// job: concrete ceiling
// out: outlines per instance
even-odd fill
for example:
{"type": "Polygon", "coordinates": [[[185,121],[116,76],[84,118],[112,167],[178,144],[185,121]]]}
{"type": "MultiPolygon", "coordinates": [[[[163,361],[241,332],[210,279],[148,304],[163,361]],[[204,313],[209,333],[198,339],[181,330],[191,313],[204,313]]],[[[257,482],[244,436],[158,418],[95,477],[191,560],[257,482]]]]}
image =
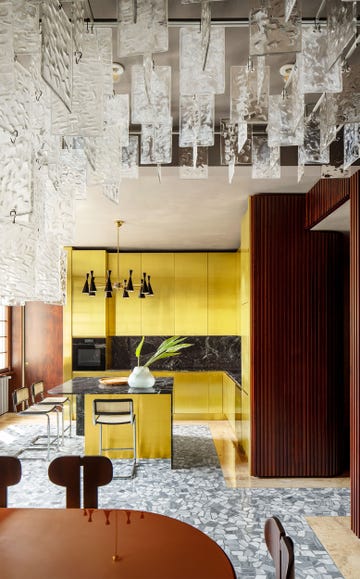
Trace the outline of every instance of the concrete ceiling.
{"type": "MultiPolygon", "coordinates": [[[[123,219],[125,223],[120,232],[120,248],[125,251],[222,250],[236,250],[240,245],[240,223],[247,206],[248,196],[257,193],[287,193],[306,192],[320,179],[320,168],[307,166],[301,183],[297,184],[296,147],[289,147],[287,152],[282,150],[282,174],[280,179],[262,180],[251,179],[251,168],[246,166],[237,166],[232,184],[228,182],[227,167],[222,166],[215,160],[209,168],[209,178],[205,180],[180,180],[177,166],[162,166],[160,181],[155,167],[141,167],[139,180],[123,180],[121,185],[120,204],[115,204],[105,198],[96,186],[89,187],[87,200],[76,202],[76,214],[75,247],[116,247],[115,219],[123,219]]],[[[200,12],[199,4],[182,5],[180,0],[169,0],[169,49],[168,53],[153,55],[156,65],[172,65],[172,84],[173,114],[176,126],[178,115],[178,53],[180,21],[192,19],[198,21],[200,12]]],[[[246,64],[248,57],[249,32],[247,26],[226,26],[226,89],[224,95],[216,95],[216,126],[220,119],[229,117],[229,66],[246,64]]],[[[104,26],[104,21],[113,26],[114,50],[113,60],[120,62],[125,66],[125,73],[114,90],[119,93],[129,93],[131,64],[142,62],[140,57],[120,59],[116,56],[116,34],[115,30],[116,0],[90,0],[95,22],[104,26]]],[[[248,19],[249,1],[228,0],[224,2],[211,1],[212,19],[231,20],[248,19]]],[[[279,70],[283,63],[293,62],[290,55],[285,54],[268,58],[272,71],[271,93],[279,94],[283,85],[279,70]]],[[[303,4],[303,18],[314,17],[321,3],[305,0],[303,4]]]]}

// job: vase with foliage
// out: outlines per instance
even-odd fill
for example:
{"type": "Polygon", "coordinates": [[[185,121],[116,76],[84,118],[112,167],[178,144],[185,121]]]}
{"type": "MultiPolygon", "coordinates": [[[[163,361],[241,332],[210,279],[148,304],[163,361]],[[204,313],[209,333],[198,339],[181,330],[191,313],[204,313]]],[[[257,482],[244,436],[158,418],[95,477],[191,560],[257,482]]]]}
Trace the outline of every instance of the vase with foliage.
{"type": "Polygon", "coordinates": [[[186,337],[181,337],[173,336],[164,340],[153,354],[149,357],[147,361],[140,364],[141,352],[145,339],[144,335],[136,349],[135,353],[137,360],[137,365],[130,374],[128,379],[128,383],[131,388],[152,388],[155,382],[155,377],[151,374],[149,366],[159,360],[179,355],[181,349],[193,346],[189,343],[185,343],[186,337]]]}

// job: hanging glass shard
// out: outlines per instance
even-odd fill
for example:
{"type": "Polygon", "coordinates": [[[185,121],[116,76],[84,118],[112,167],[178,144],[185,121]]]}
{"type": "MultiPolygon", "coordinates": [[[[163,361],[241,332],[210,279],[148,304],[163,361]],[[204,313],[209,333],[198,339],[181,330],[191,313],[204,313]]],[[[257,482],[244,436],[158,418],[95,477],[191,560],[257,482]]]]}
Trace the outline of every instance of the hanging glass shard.
{"type": "Polygon", "coordinates": [[[320,122],[319,117],[314,113],[304,124],[304,143],[298,149],[298,160],[300,165],[319,163],[322,164],[328,164],[330,161],[330,156],[329,147],[325,147],[321,151],[320,146],[320,122]]]}
{"type": "Polygon", "coordinates": [[[87,198],[87,193],[86,184],[87,180],[86,175],[86,157],[84,151],[80,149],[65,149],[60,152],[59,177],[62,189],[67,188],[77,200],[82,200],[87,198]]]}
{"type": "Polygon", "coordinates": [[[286,23],[289,19],[295,6],[297,0],[285,0],[285,21],[286,23]]]}
{"type": "Polygon", "coordinates": [[[360,155],[360,123],[352,123],[344,125],[344,161],[343,168],[348,169],[353,163],[359,159],[360,155]]]}
{"type": "Polygon", "coordinates": [[[297,174],[297,182],[300,183],[304,175],[305,171],[304,163],[303,165],[300,160],[301,159],[298,159],[297,174]]]}
{"type": "Polygon", "coordinates": [[[14,33],[14,49],[16,54],[38,52],[40,47],[39,8],[39,1],[17,0],[12,0],[14,21],[13,19],[14,33]]]}
{"type": "Polygon", "coordinates": [[[0,5],[0,95],[10,94],[14,90],[15,82],[13,68],[14,64],[13,25],[13,15],[12,4],[9,2],[1,2],[0,5]]]}
{"type": "Polygon", "coordinates": [[[14,143],[4,144],[0,144],[0,155],[2,168],[0,179],[0,217],[9,216],[10,210],[15,209],[18,214],[29,214],[32,210],[32,159],[31,140],[23,136],[19,136],[14,143]]]}
{"type": "Polygon", "coordinates": [[[339,124],[360,122],[360,66],[358,62],[354,61],[348,69],[343,72],[343,92],[333,95],[326,95],[332,97],[336,108],[336,123],[339,124]]]}
{"type": "Polygon", "coordinates": [[[341,64],[340,60],[335,63],[329,68],[328,57],[328,51],[327,28],[324,26],[318,27],[308,26],[304,26],[302,33],[303,74],[303,93],[342,92],[342,77],[341,64]]]}
{"type": "Polygon", "coordinates": [[[277,146],[273,147],[268,147],[267,136],[263,135],[253,135],[252,140],[252,178],[259,179],[267,179],[280,178],[281,174],[280,161],[280,147],[277,146]]]}
{"type": "Polygon", "coordinates": [[[327,14],[328,52],[328,63],[329,69],[338,60],[344,50],[356,33],[356,8],[354,3],[348,3],[337,0],[327,0],[326,5],[327,14]]]}
{"type": "Polygon", "coordinates": [[[73,244],[75,223],[74,199],[71,191],[67,188],[55,187],[53,183],[48,177],[46,171],[41,170],[36,173],[36,187],[38,203],[36,210],[42,220],[42,228],[45,234],[51,233],[58,241],[58,243],[61,247],[73,244]],[[40,207],[39,203],[44,203],[40,207]]]}
{"type": "Polygon", "coordinates": [[[13,93],[4,95],[0,95],[0,126],[9,133],[12,141],[16,139],[17,135],[24,135],[30,131],[32,123],[31,110],[31,102],[34,97],[34,88],[30,74],[17,60],[13,65],[15,81],[15,87],[13,93]]]}
{"type": "Polygon", "coordinates": [[[129,0],[117,0],[118,14],[117,13],[118,27],[118,43],[117,52],[120,57],[162,52],[166,52],[168,49],[167,5],[167,0],[129,0]]]}
{"type": "Polygon", "coordinates": [[[84,21],[85,13],[85,0],[75,0],[75,2],[72,2],[72,8],[71,19],[73,27],[72,36],[73,34],[74,50],[76,64],[82,56],[83,48],[84,21]]]}
{"type": "Polygon", "coordinates": [[[85,137],[84,140],[84,150],[90,169],[95,172],[96,170],[96,158],[97,138],[85,137]]]}
{"type": "Polygon", "coordinates": [[[42,3],[42,67],[41,71],[44,79],[53,91],[61,100],[69,111],[71,110],[72,90],[72,63],[73,59],[72,38],[72,27],[70,22],[63,9],[59,8],[59,4],[58,0],[51,0],[42,3]]]}
{"type": "Polygon", "coordinates": [[[202,69],[205,70],[207,62],[210,43],[211,31],[211,14],[210,1],[205,0],[201,2],[201,53],[202,69]]]}
{"type": "Polygon", "coordinates": [[[268,106],[269,84],[270,75],[268,66],[263,67],[261,62],[260,67],[244,66],[233,66],[230,70],[230,91],[231,95],[230,116],[232,123],[248,122],[254,124],[260,123],[261,124],[266,123],[268,118],[268,106]]]}
{"type": "Polygon", "coordinates": [[[162,124],[144,124],[141,128],[141,164],[145,165],[154,164],[166,164],[171,163],[172,155],[172,123],[162,124]]]}
{"type": "Polygon", "coordinates": [[[180,95],[180,122],[179,147],[207,146],[213,146],[214,142],[214,95],[200,95],[188,96],[180,95]]]}
{"type": "Polygon", "coordinates": [[[99,51],[97,39],[97,35],[93,33],[86,33],[83,38],[83,52],[82,57],[78,63],[74,65],[73,72],[73,89],[72,108],[70,113],[54,95],[52,98],[52,107],[51,111],[52,119],[52,134],[83,136],[91,137],[100,135],[103,127],[103,104],[102,63],[99,56],[99,51]]]}
{"type": "Polygon", "coordinates": [[[138,179],[139,175],[139,140],[137,136],[131,135],[129,138],[129,142],[128,146],[122,147],[121,166],[121,177],[129,179],[138,179]]]}
{"type": "Polygon", "coordinates": [[[179,149],[179,179],[208,179],[208,151],[207,147],[198,147],[196,153],[196,159],[194,162],[194,149],[190,147],[179,149]]]}
{"type": "Polygon", "coordinates": [[[323,97],[318,110],[319,117],[320,135],[320,149],[321,151],[328,146],[335,140],[337,132],[336,123],[337,107],[335,97],[335,95],[328,94],[323,97]]]}
{"type": "Polygon", "coordinates": [[[120,183],[104,183],[102,187],[104,196],[108,198],[111,201],[116,204],[119,204],[120,198],[120,183]]]}
{"type": "Polygon", "coordinates": [[[121,134],[121,130],[118,126],[105,125],[102,135],[96,139],[96,150],[95,163],[96,169],[94,177],[96,182],[112,184],[114,183],[118,184],[121,179],[121,165],[120,161],[122,152],[121,134]]]}
{"type": "Polygon", "coordinates": [[[291,14],[286,22],[285,15],[285,11],[284,0],[251,0],[250,5],[250,45],[249,52],[251,56],[269,54],[299,52],[301,49],[301,13],[298,5],[294,6],[291,14]]]}
{"type": "Polygon", "coordinates": [[[304,138],[304,127],[303,122],[298,122],[297,113],[293,114],[296,107],[295,101],[293,97],[278,95],[269,95],[269,114],[267,130],[268,132],[268,143],[270,147],[279,146],[283,146],[302,145],[304,138]]]}
{"type": "Polygon", "coordinates": [[[251,160],[252,156],[251,151],[252,146],[251,129],[245,122],[242,125],[232,124],[229,119],[221,119],[220,124],[220,161],[221,165],[228,165],[232,163],[235,165],[242,165],[251,164],[251,160]],[[246,132],[242,134],[241,140],[239,140],[239,128],[242,133],[243,126],[245,128],[246,132]]]}
{"type": "Polygon", "coordinates": [[[223,94],[225,90],[225,31],[224,27],[211,27],[210,41],[207,56],[205,69],[203,69],[201,42],[201,33],[197,27],[190,26],[185,28],[180,29],[180,95],[205,94],[223,94]]]}
{"type": "Polygon", "coordinates": [[[113,61],[112,38],[112,28],[97,28],[96,32],[99,55],[101,61],[102,67],[103,81],[103,94],[111,96],[113,95],[113,61]]]}
{"type": "Polygon", "coordinates": [[[105,97],[104,122],[106,127],[110,127],[112,128],[117,127],[119,130],[119,137],[121,146],[128,146],[129,142],[129,94],[115,94],[110,97],[105,97]]]}
{"type": "Polygon", "coordinates": [[[139,65],[133,65],[131,71],[132,76],[131,85],[131,119],[134,124],[150,124],[153,122],[167,122],[171,116],[170,106],[171,96],[171,66],[157,66],[153,67],[147,85],[145,83],[145,70],[143,66],[139,65]]]}

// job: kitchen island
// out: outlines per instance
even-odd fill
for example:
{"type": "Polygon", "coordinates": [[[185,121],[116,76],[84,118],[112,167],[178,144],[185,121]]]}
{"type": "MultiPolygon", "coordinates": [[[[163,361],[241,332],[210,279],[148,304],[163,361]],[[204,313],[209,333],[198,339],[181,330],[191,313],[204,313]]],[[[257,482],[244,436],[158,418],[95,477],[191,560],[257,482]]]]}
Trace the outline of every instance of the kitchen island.
{"type": "MultiPolygon", "coordinates": [[[[102,384],[97,377],[76,377],[61,384],[49,390],[49,394],[56,395],[71,395],[76,397],[76,434],[85,436],[85,454],[99,454],[99,428],[93,424],[93,399],[98,398],[132,398],[134,403],[134,409],[136,416],[136,424],[138,448],[138,458],[172,458],[173,377],[167,377],[157,378],[153,388],[147,389],[131,389],[128,384],[108,385],[102,384]]],[[[124,442],[124,433],[125,427],[119,428],[113,426],[104,431],[104,442],[106,446],[127,446],[126,439],[124,442]]],[[[127,451],[113,451],[107,455],[111,458],[118,458],[131,456],[127,451]]],[[[130,441],[131,432],[129,426],[129,431],[125,435],[130,441]]]]}

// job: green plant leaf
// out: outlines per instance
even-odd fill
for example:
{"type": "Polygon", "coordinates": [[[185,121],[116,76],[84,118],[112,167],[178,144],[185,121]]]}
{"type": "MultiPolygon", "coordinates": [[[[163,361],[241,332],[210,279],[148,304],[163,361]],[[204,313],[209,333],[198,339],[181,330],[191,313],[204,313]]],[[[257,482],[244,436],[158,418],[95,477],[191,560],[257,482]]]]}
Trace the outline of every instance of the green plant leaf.
{"type": "Polygon", "coordinates": [[[140,364],[140,356],[142,348],[145,338],[145,336],[143,336],[141,340],[136,349],[135,354],[137,358],[138,362],[138,367],[140,364]]]}
{"type": "Polygon", "coordinates": [[[183,342],[188,338],[184,337],[171,336],[173,337],[168,338],[161,343],[156,351],[143,366],[149,366],[156,361],[167,357],[171,357],[180,354],[179,350],[192,346],[193,344],[183,342]]]}

